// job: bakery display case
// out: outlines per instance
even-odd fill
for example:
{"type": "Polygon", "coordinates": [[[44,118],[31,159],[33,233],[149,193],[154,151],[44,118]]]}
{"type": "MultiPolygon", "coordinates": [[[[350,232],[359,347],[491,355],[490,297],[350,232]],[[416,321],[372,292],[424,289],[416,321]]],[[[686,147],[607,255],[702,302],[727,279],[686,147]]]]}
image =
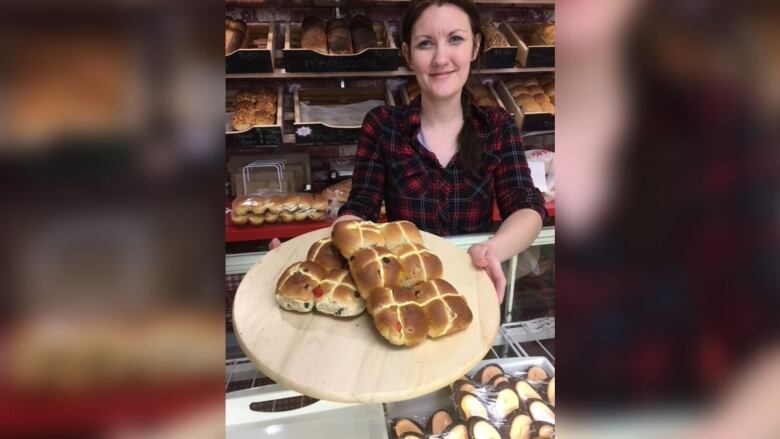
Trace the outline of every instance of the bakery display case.
{"type": "Polygon", "coordinates": [[[270,88],[257,89],[229,90],[226,95],[226,117],[225,122],[226,146],[233,147],[276,146],[282,143],[283,97],[283,90],[281,86],[276,89],[270,88]]]}

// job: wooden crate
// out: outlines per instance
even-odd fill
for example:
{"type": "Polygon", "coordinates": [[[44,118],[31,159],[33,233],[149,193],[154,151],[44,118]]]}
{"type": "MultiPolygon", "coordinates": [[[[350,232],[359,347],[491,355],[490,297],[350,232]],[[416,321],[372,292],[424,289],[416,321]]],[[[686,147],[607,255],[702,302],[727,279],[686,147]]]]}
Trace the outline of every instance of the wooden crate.
{"type": "Polygon", "coordinates": [[[274,66],[274,43],[276,36],[274,22],[247,23],[248,30],[242,46],[238,49],[226,55],[225,64],[226,74],[248,73],[268,73],[273,72],[274,66]]]}
{"type": "Polygon", "coordinates": [[[520,66],[528,68],[539,67],[555,67],[555,45],[533,44],[526,44],[521,37],[527,37],[533,34],[540,24],[534,24],[512,23],[502,22],[502,27],[507,30],[505,33],[510,43],[518,46],[517,56],[517,60],[520,66]]]}
{"type": "Polygon", "coordinates": [[[385,87],[351,88],[295,89],[294,94],[294,109],[295,119],[293,125],[296,143],[305,144],[328,144],[356,142],[360,134],[362,124],[343,126],[332,125],[322,122],[304,122],[301,116],[300,103],[305,102],[315,105],[343,105],[373,99],[383,99],[387,105],[392,106],[396,104],[389,88],[386,84],[385,87]]]}
{"type": "Polygon", "coordinates": [[[283,62],[286,72],[354,72],[377,71],[390,71],[397,70],[400,52],[390,35],[387,22],[374,22],[374,30],[378,38],[378,47],[365,49],[359,53],[349,54],[326,54],[310,49],[304,49],[300,47],[301,33],[301,23],[291,23],[284,28],[286,33],[283,54],[283,62]]]}
{"type": "Polygon", "coordinates": [[[524,113],[521,108],[512,96],[510,91],[503,81],[497,81],[495,85],[495,91],[500,98],[506,110],[512,114],[518,126],[522,132],[543,131],[554,130],[555,126],[555,118],[554,114],[547,112],[524,113]]]}
{"type": "Polygon", "coordinates": [[[499,31],[505,35],[510,45],[509,47],[496,47],[484,50],[481,57],[481,63],[483,68],[514,68],[517,63],[519,48],[516,39],[511,38],[511,30],[506,24],[502,22],[497,27],[499,31]]]}
{"type": "Polygon", "coordinates": [[[277,146],[283,143],[282,132],[283,110],[283,87],[279,85],[277,93],[277,106],[275,123],[272,125],[257,125],[245,131],[235,131],[230,124],[236,91],[228,92],[227,96],[226,113],[226,146],[231,147],[277,146]]]}

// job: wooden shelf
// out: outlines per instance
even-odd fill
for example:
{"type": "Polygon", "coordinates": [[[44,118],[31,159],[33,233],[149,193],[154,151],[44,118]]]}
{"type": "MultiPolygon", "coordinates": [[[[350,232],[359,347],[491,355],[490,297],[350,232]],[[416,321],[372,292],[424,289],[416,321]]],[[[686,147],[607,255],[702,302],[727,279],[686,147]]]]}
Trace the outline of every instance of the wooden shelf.
{"type": "MultiPolygon", "coordinates": [[[[288,79],[319,78],[326,79],[330,78],[373,77],[409,77],[414,76],[414,72],[407,68],[401,66],[398,70],[392,71],[366,72],[345,72],[311,73],[304,72],[296,73],[288,73],[282,68],[277,68],[271,73],[228,74],[225,75],[226,79],[288,79]]],[[[515,68],[497,69],[481,69],[476,72],[479,74],[508,74],[531,73],[538,73],[555,72],[555,67],[524,68],[520,66],[515,68]]]]}

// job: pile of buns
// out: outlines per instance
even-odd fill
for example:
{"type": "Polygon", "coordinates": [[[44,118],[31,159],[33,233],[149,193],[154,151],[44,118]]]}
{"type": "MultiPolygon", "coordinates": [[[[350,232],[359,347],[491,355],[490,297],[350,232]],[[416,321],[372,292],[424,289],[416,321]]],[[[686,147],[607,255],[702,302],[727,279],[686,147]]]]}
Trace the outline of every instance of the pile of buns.
{"type": "Polygon", "coordinates": [[[482,24],[482,32],[485,38],[485,49],[488,49],[496,47],[510,47],[509,43],[506,37],[492,22],[487,21],[482,24]]]}
{"type": "Polygon", "coordinates": [[[246,38],[248,29],[246,23],[239,19],[234,19],[226,16],[225,21],[225,53],[228,54],[238,49],[243,45],[246,38]]]}
{"type": "Polygon", "coordinates": [[[245,131],[255,126],[262,125],[272,125],[276,122],[277,102],[277,91],[271,88],[261,88],[253,90],[248,89],[239,91],[236,95],[231,120],[231,125],[235,131],[245,131]]]}
{"type": "Polygon", "coordinates": [[[347,54],[358,53],[365,49],[378,46],[377,36],[374,30],[372,20],[362,15],[356,15],[348,22],[343,19],[335,19],[328,21],[327,26],[320,18],[313,16],[306,16],[301,25],[301,48],[315,50],[325,54],[347,54]]]}
{"type": "Polygon", "coordinates": [[[375,329],[393,345],[414,345],[429,337],[436,338],[465,329],[471,323],[473,316],[464,297],[458,293],[452,285],[442,279],[443,267],[438,257],[423,246],[421,232],[409,221],[400,221],[382,224],[365,221],[342,221],[333,226],[331,237],[318,241],[309,250],[306,262],[297,262],[286,269],[277,283],[276,300],[283,309],[301,312],[309,312],[316,308],[320,312],[342,317],[358,315],[365,309],[373,318],[375,329]]]}
{"type": "Polygon", "coordinates": [[[520,79],[513,79],[506,82],[507,88],[512,96],[523,111],[523,113],[534,113],[543,112],[555,114],[555,86],[554,75],[550,74],[539,76],[531,76],[520,79]]]}
{"type": "Polygon", "coordinates": [[[272,194],[241,196],[236,198],[232,203],[231,220],[235,225],[261,225],[265,223],[271,224],[279,222],[288,223],[307,220],[318,221],[323,219],[327,215],[328,202],[321,194],[314,195],[305,193],[298,194],[294,193],[272,194]]]}
{"type": "Polygon", "coordinates": [[[487,87],[481,84],[474,85],[468,86],[468,89],[472,95],[474,101],[477,106],[486,107],[494,107],[499,105],[493,95],[487,87]]]}

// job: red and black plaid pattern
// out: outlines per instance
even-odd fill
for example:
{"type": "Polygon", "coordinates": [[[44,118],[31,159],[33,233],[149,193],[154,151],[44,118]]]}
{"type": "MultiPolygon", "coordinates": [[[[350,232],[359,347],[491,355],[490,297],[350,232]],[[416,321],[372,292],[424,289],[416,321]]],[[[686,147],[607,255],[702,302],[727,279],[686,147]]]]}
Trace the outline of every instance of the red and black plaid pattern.
{"type": "Polygon", "coordinates": [[[442,236],[490,231],[492,207],[496,201],[503,219],[519,209],[528,208],[536,210],[544,220],[546,216],[543,196],[533,185],[523,149],[520,132],[510,115],[503,109],[472,106],[472,123],[480,143],[484,146],[483,164],[478,176],[469,175],[460,164],[457,154],[446,167],[442,167],[433,153],[424,147],[417,138],[420,127],[420,98],[405,107],[378,106],[366,115],[358,144],[351,191],[348,201],[340,208],[339,215],[351,214],[376,222],[382,200],[386,203],[387,221],[409,220],[423,230],[442,236]]]}

